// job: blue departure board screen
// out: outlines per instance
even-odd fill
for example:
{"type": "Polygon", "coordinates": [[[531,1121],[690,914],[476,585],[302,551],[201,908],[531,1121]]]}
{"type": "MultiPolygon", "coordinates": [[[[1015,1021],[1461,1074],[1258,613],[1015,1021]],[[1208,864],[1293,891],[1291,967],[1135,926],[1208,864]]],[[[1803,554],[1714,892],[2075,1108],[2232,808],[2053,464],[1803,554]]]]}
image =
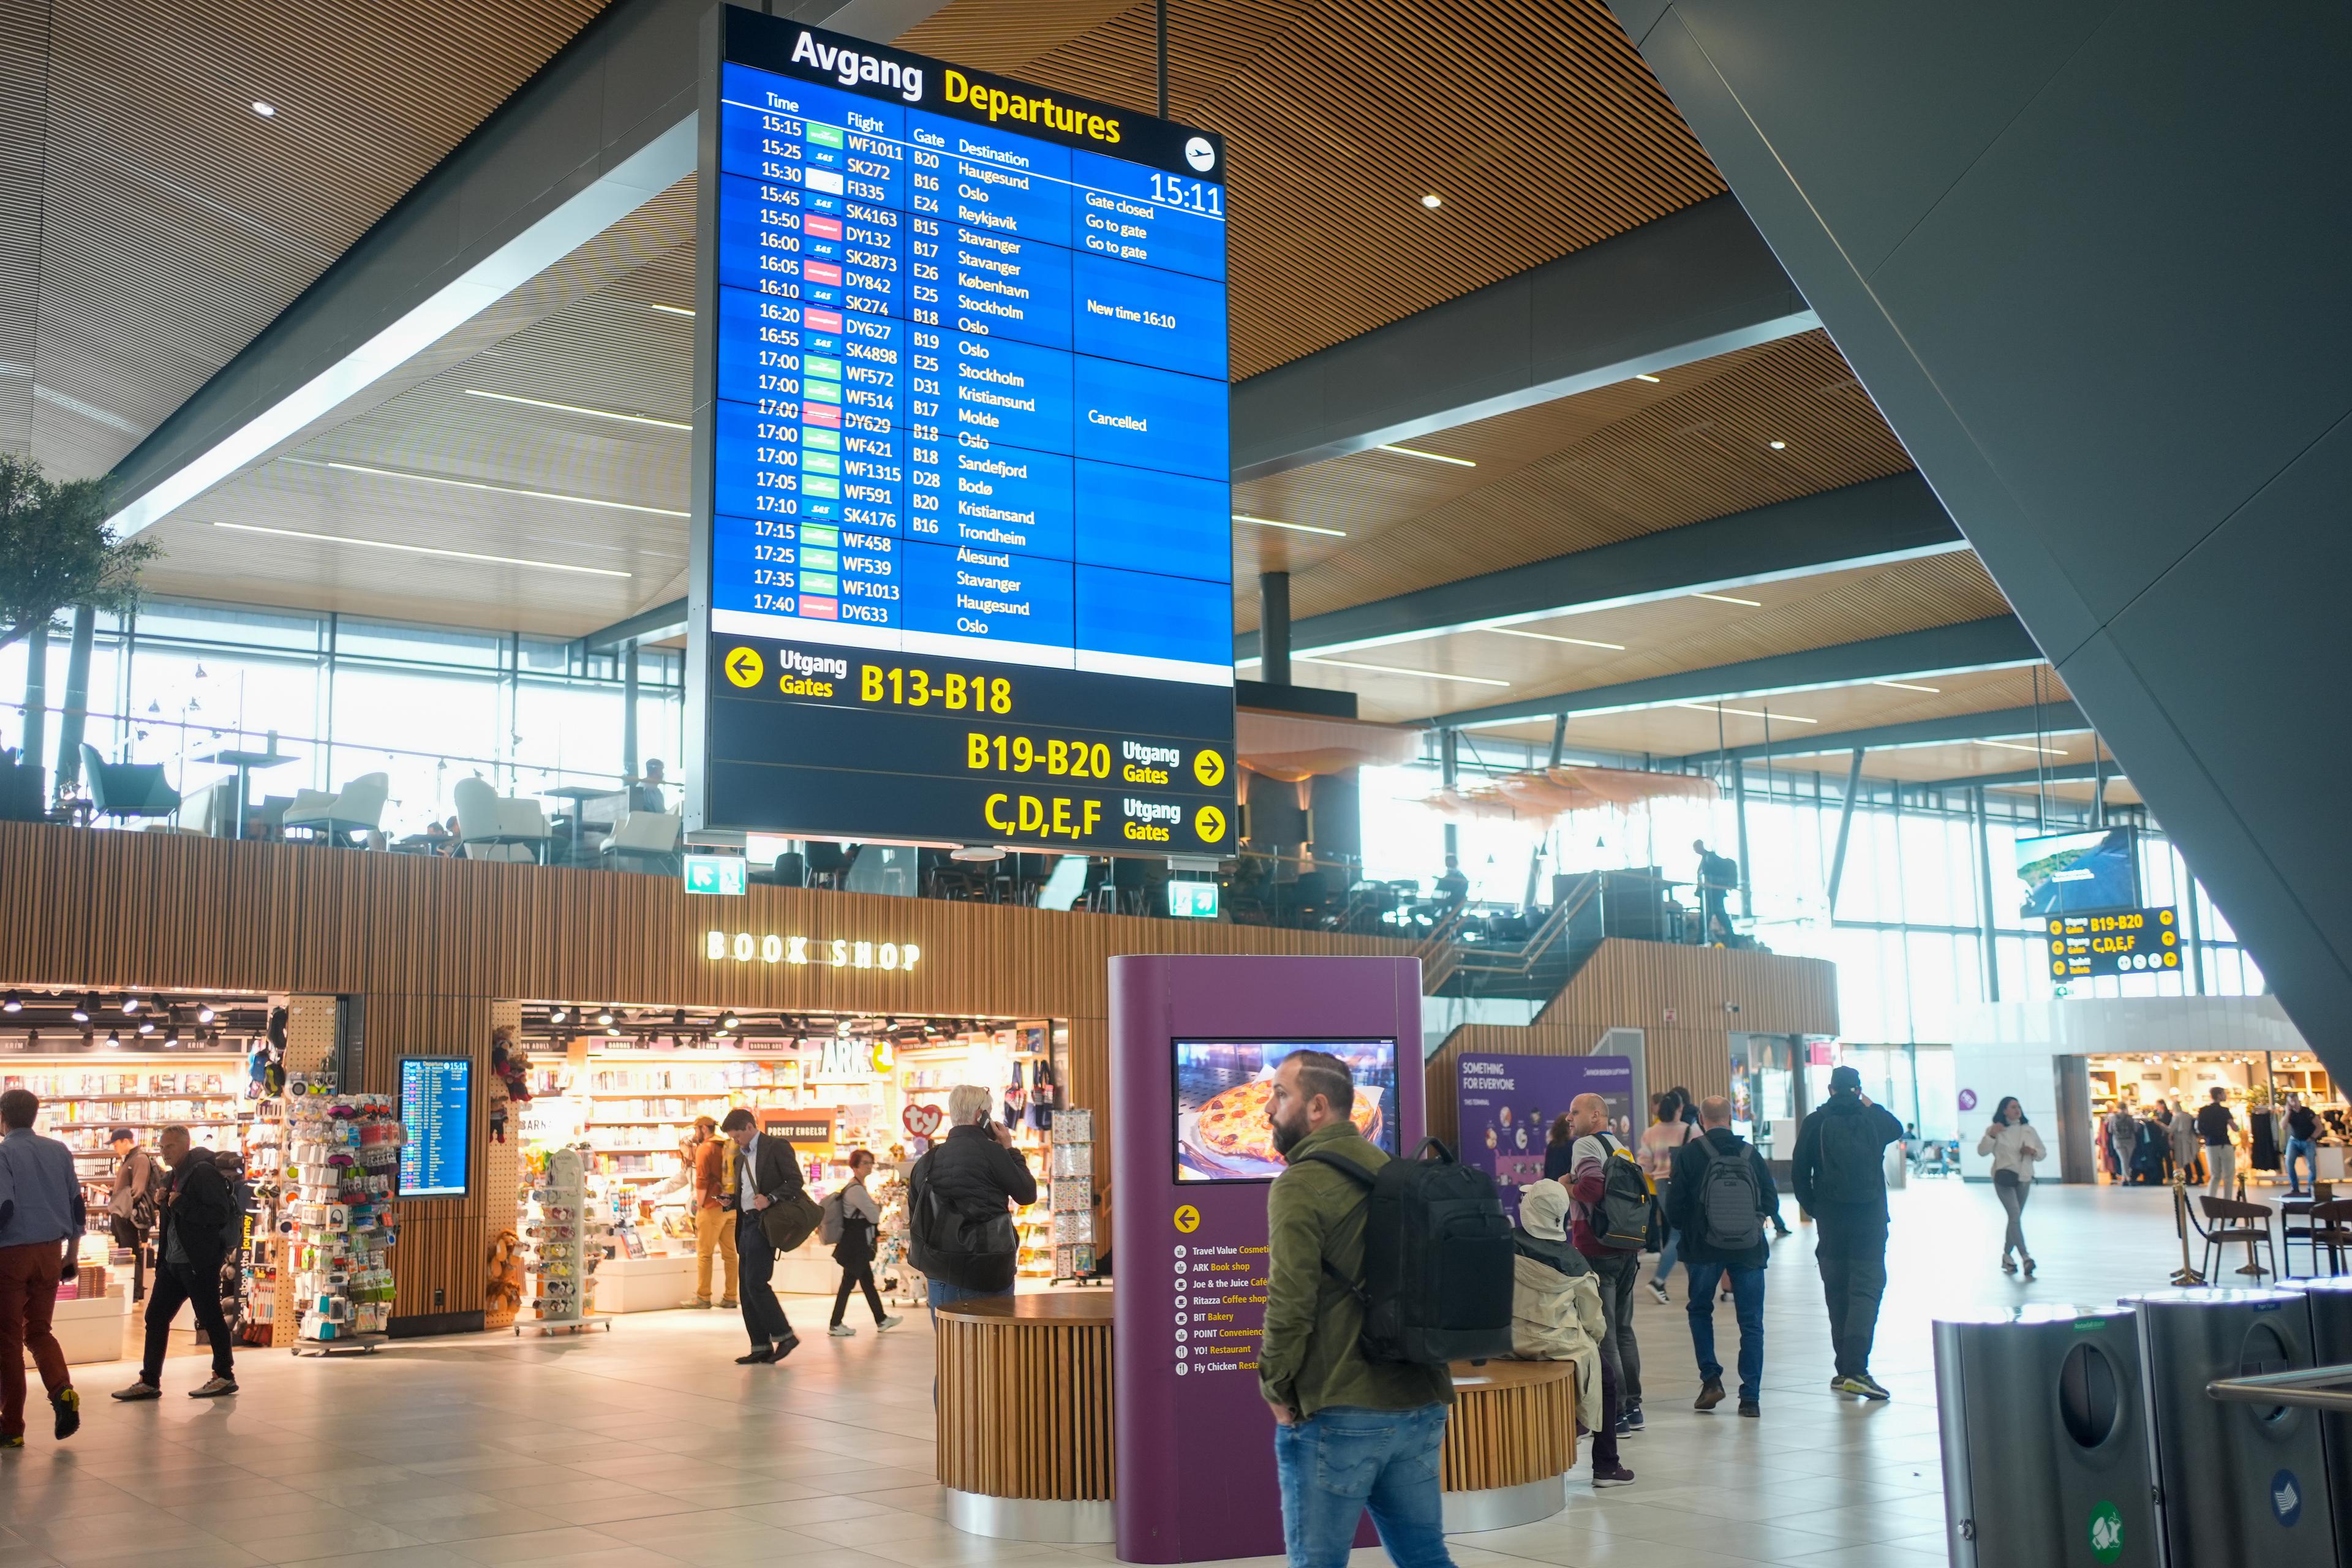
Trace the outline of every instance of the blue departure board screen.
{"type": "Polygon", "coordinates": [[[461,1058],[403,1058],[400,1064],[400,1113],[404,1133],[399,1165],[401,1197],[415,1198],[462,1195],[467,1189],[472,1063],[461,1058]]]}
{"type": "Polygon", "coordinates": [[[1234,837],[1224,151],[1215,137],[1093,101],[723,6],[702,157],[704,400],[697,420],[709,475],[692,658],[704,680],[688,703],[704,765],[688,785],[698,826],[828,837],[1183,853],[1229,852],[1234,837]]]}

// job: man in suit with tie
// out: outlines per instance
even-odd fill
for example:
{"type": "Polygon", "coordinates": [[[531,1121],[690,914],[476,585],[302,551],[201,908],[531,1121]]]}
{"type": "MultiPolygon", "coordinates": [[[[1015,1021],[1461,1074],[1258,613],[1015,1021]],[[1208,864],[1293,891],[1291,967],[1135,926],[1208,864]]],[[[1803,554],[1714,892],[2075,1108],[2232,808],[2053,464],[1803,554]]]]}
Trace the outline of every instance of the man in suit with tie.
{"type": "Polygon", "coordinates": [[[793,1144],[785,1139],[759,1132],[752,1110],[739,1106],[725,1116],[720,1128],[736,1146],[738,1208],[737,1238],[740,1265],[740,1306],[751,1342],[751,1352],[737,1359],[737,1364],[754,1365],[782,1362],[799,1343],[772,1285],[777,1253],[761,1223],[762,1210],[801,1193],[804,1184],[793,1144]]]}

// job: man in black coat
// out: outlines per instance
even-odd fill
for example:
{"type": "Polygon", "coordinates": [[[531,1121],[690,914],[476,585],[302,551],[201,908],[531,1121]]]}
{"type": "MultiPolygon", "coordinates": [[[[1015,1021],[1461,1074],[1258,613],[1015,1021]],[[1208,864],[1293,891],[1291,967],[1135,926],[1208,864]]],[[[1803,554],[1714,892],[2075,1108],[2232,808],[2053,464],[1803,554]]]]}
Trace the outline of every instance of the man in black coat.
{"type": "Polygon", "coordinates": [[[737,1245],[740,1262],[740,1306],[751,1343],[751,1352],[737,1359],[737,1364],[754,1365],[782,1362],[799,1343],[772,1285],[777,1253],[761,1222],[761,1211],[803,1191],[805,1185],[793,1144],[783,1138],[760,1132],[751,1110],[740,1107],[729,1111],[719,1128],[735,1143],[738,1170],[737,1245]]]}
{"type": "Polygon", "coordinates": [[[933,1308],[963,1299],[1012,1294],[1017,1269],[1017,1239],[1008,1217],[1011,1204],[1030,1205],[1037,1200],[1037,1184],[1024,1157],[1012,1147],[1010,1133],[994,1126],[991,1094],[980,1086],[961,1085],[950,1090],[950,1133],[919,1161],[909,1183],[918,1198],[910,1217],[910,1251],[913,1263],[928,1279],[928,1303],[933,1308]],[[943,1254],[937,1246],[943,1237],[926,1233],[921,1198],[927,1192],[950,1219],[970,1222],[955,1227],[963,1241],[986,1234],[998,1234],[1011,1243],[990,1252],[943,1254]],[[1006,1220],[1001,1230],[984,1231],[997,1219],[1006,1220]]]}
{"type": "Polygon", "coordinates": [[[163,1129],[157,1144],[171,1174],[164,1187],[156,1243],[157,1264],[144,1317],[146,1341],[140,1379],[112,1394],[117,1400],[134,1401],[160,1398],[162,1373],[172,1321],[184,1302],[212,1347],[213,1376],[190,1394],[193,1398],[215,1398],[236,1394],[231,1338],[222,1310],[221,1270],[229,1250],[231,1228],[243,1223],[228,1183],[209,1150],[194,1147],[186,1127],[173,1126],[163,1129]]]}
{"type": "Polygon", "coordinates": [[[1839,1066],[1830,1075],[1831,1098],[1801,1123],[1792,1157],[1792,1182],[1800,1203],[1817,1221],[1817,1264],[1822,1277],[1836,1359],[1832,1390],[1881,1401],[1892,1396],[1868,1373],[1877,1316],[1885,1284],[1885,1257],[1889,1219],[1884,1162],[1884,1148],[1904,1135],[1901,1122],[1862,1093],[1860,1074],[1851,1066],[1839,1066]]]}
{"type": "Polygon", "coordinates": [[[1730,1101],[1720,1096],[1706,1099],[1698,1108],[1702,1136],[1683,1145],[1675,1153],[1668,1189],[1668,1222],[1676,1234],[1688,1278],[1687,1314],[1703,1386],[1695,1407],[1706,1412],[1723,1401],[1722,1367],[1715,1354],[1713,1311],[1718,1286],[1728,1276],[1740,1332],[1738,1411],[1742,1416],[1759,1417],[1764,1342],[1763,1309],[1769,1246],[1763,1231],[1766,1218],[1777,1214],[1779,1195],[1768,1164],[1753,1148],[1730,1131],[1730,1101]],[[1729,1169],[1709,1175],[1718,1164],[1729,1169]]]}

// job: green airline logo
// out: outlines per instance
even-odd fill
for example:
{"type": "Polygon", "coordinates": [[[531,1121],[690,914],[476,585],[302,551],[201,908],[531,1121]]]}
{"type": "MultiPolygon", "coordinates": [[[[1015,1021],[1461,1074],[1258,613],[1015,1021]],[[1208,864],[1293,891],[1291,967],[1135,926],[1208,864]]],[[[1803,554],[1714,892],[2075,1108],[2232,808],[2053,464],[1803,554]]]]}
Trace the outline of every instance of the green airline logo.
{"type": "Polygon", "coordinates": [[[2094,1512],[2089,1522],[2089,1538],[2094,1555],[2100,1563],[2113,1563],[2120,1556],[2124,1543],[2124,1521],[2113,1502],[2102,1500],[2094,1512]]]}
{"type": "Polygon", "coordinates": [[[808,121],[804,125],[804,140],[811,143],[835,148],[845,147],[845,133],[841,128],[808,121]]]}

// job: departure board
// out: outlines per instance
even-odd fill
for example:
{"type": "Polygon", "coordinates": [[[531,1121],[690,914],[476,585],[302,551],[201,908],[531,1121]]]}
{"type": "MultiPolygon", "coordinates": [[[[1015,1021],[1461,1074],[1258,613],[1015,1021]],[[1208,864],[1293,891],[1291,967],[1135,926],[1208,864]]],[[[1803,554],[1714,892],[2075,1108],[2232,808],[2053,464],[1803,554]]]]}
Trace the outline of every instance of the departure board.
{"type": "Polygon", "coordinates": [[[1235,839],[1223,146],[1213,134],[730,6],[711,21],[703,148],[698,506],[689,717],[703,765],[688,782],[693,826],[811,837],[1187,854],[1228,852],[1235,839]]]}
{"type": "Polygon", "coordinates": [[[400,1195],[406,1198],[463,1195],[467,1192],[470,1123],[470,1062],[465,1058],[410,1058],[400,1061],[400,1112],[404,1136],[399,1161],[400,1195]]]}

